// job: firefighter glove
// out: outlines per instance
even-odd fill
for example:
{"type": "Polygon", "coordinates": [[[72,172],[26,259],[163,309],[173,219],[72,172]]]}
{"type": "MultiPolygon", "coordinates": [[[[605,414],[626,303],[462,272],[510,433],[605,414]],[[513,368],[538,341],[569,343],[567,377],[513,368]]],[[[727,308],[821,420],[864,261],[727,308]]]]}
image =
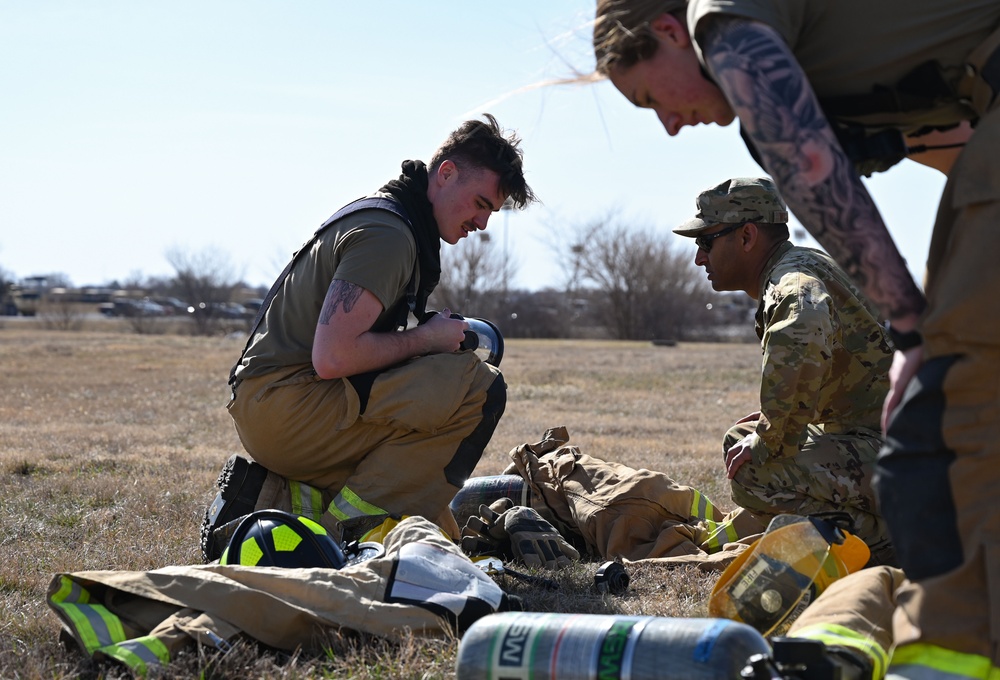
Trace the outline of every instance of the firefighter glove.
{"type": "Polygon", "coordinates": [[[480,505],[480,516],[470,518],[465,526],[461,544],[464,551],[472,555],[494,554],[510,560],[517,560],[530,567],[543,567],[554,571],[580,558],[578,551],[565,541],[556,529],[533,509],[526,506],[514,506],[510,499],[505,498],[488,505],[480,505]]]}

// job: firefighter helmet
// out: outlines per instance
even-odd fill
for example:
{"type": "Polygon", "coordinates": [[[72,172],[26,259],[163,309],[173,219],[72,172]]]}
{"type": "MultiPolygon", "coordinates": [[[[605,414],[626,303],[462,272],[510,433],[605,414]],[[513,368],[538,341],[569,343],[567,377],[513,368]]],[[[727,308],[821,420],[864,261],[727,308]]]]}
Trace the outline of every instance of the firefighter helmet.
{"type": "MultiPolygon", "coordinates": [[[[458,349],[473,351],[482,361],[495,367],[499,367],[503,355],[504,345],[502,333],[494,323],[486,319],[473,317],[466,317],[457,313],[451,313],[449,318],[466,320],[468,326],[464,334],[464,338],[458,349]]],[[[439,313],[434,310],[428,310],[420,318],[418,323],[422,325],[439,313]]]]}
{"type": "Polygon", "coordinates": [[[322,526],[311,519],[276,510],[260,510],[246,516],[235,529],[229,544],[220,559],[220,564],[251,566],[273,566],[289,568],[307,568],[312,567],[340,569],[347,563],[344,551],[322,526]]]}
{"type": "Polygon", "coordinates": [[[767,637],[783,634],[799,614],[834,581],[865,566],[870,556],[868,546],[857,537],[823,519],[793,515],[777,515],[769,524],[763,536],[735,559],[726,569],[713,589],[709,602],[709,612],[711,616],[731,619],[749,624],[767,637]]]}
{"type": "Polygon", "coordinates": [[[503,337],[498,327],[489,320],[471,317],[465,318],[469,325],[469,329],[465,331],[465,338],[460,348],[474,351],[482,361],[495,367],[499,366],[503,355],[504,347],[503,337]]]}

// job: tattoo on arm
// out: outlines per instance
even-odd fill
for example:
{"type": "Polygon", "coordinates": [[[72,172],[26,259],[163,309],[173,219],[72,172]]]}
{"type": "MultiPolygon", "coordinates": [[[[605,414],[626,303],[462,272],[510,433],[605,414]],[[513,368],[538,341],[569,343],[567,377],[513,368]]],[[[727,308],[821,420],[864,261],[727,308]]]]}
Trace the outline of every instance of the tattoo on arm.
{"type": "Polygon", "coordinates": [[[733,17],[714,18],[701,40],[707,66],[732,106],[787,203],[806,228],[890,318],[920,312],[925,304],[873,201],[839,143],[800,65],[779,35],[766,25],[733,17]]]}
{"type": "Polygon", "coordinates": [[[335,279],[331,284],[326,295],[319,317],[319,324],[329,325],[331,319],[341,305],[344,313],[349,313],[360,298],[363,288],[349,282],[335,279]]]}

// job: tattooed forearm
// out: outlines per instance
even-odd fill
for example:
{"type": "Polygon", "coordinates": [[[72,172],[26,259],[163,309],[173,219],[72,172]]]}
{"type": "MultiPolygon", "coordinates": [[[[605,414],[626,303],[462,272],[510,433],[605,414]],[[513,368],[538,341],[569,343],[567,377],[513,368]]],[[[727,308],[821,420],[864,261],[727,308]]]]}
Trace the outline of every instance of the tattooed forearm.
{"type": "Polygon", "coordinates": [[[319,324],[328,325],[333,315],[338,311],[338,307],[342,306],[345,313],[350,312],[360,297],[363,290],[360,286],[341,280],[334,280],[328,289],[319,318],[319,324]]]}
{"type": "Polygon", "coordinates": [[[802,223],[889,317],[895,318],[922,311],[925,301],[889,234],[874,203],[839,144],[802,69],[782,39],[768,26],[736,18],[715,19],[701,39],[708,68],[731,104],[787,203],[802,223]]]}

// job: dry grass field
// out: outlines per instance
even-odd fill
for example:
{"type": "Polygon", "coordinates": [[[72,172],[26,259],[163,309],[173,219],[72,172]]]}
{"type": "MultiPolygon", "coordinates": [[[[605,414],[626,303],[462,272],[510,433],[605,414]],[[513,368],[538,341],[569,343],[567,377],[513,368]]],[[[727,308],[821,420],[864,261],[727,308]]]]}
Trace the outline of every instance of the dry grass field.
{"type": "MultiPolygon", "coordinates": [[[[99,332],[62,332],[11,324],[0,331],[0,678],[117,678],[121,671],[94,665],[58,644],[59,622],[45,602],[47,586],[55,573],[96,569],[141,570],[199,561],[198,534],[201,514],[214,493],[213,483],[222,463],[241,448],[226,411],[228,370],[242,347],[243,337],[215,338],[99,332]]],[[[759,348],[752,344],[682,344],[670,348],[630,342],[510,340],[502,366],[509,389],[508,408],[476,474],[497,474],[509,463],[507,452],[519,444],[538,441],[545,429],[563,424],[584,454],[665,472],[679,482],[699,488],[725,510],[732,509],[721,465],[720,441],[729,423],[755,408],[759,348]]],[[[224,657],[193,654],[173,664],[167,677],[237,678],[452,678],[457,640],[416,641],[400,646],[377,640],[333,640],[326,657],[288,656],[240,644],[224,657]]],[[[501,585],[537,610],[687,616],[701,616],[714,579],[693,570],[637,570],[625,596],[597,595],[591,587],[596,564],[581,563],[559,573],[560,590],[542,592],[504,576],[501,585]]]]}

